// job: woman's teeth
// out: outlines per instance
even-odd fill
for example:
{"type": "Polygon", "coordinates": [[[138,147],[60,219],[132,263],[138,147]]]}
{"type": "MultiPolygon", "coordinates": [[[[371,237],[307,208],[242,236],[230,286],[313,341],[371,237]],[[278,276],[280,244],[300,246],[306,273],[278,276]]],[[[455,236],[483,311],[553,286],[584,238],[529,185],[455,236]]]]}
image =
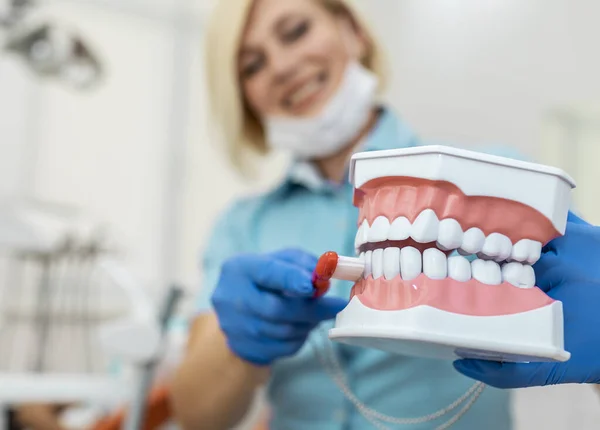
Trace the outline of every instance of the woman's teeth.
{"type": "Polygon", "coordinates": [[[286,100],[285,104],[289,107],[293,108],[315,94],[320,91],[323,86],[323,81],[320,76],[318,76],[305,84],[297,90],[290,95],[286,100]]]}

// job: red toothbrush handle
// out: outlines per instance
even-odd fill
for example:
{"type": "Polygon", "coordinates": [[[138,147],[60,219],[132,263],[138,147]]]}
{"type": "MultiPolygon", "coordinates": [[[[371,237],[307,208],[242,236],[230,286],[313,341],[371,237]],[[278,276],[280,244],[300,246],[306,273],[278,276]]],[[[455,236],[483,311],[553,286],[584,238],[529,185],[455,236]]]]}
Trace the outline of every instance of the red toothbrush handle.
{"type": "Polygon", "coordinates": [[[338,261],[338,253],[330,251],[323,254],[319,259],[313,274],[312,280],[315,291],[315,297],[320,297],[327,293],[330,286],[330,281],[337,267],[338,261]]]}

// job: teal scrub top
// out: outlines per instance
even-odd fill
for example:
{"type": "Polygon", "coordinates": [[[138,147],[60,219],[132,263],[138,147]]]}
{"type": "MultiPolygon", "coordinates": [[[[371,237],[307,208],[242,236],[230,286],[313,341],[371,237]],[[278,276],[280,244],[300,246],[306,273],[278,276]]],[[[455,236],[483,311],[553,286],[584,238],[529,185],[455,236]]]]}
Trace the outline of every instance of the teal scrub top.
{"type": "MultiPolygon", "coordinates": [[[[474,382],[455,371],[450,361],[446,361],[400,356],[376,350],[349,346],[330,341],[321,332],[333,326],[333,321],[328,321],[312,333],[309,340],[295,356],[282,359],[274,364],[267,390],[271,411],[270,429],[279,430],[353,430],[373,428],[336,385],[318,359],[318,353],[323,354],[325,342],[329,342],[339,361],[352,392],[363,404],[379,413],[395,417],[412,418],[431,414],[449,405],[464,394],[474,382]]],[[[221,214],[213,230],[202,259],[203,280],[197,306],[199,311],[211,310],[210,297],[218,279],[221,265],[225,259],[239,252],[268,252],[287,247],[299,247],[318,256],[329,250],[348,256],[354,255],[354,240],[357,228],[358,209],[352,205],[352,185],[347,181],[342,185],[327,182],[307,163],[296,162],[292,165],[284,181],[269,192],[236,201],[221,214]]],[[[512,428],[509,392],[486,387],[481,396],[464,416],[450,428],[457,430],[506,430],[512,428]]],[[[384,109],[376,127],[366,139],[361,150],[367,151],[420,146],[424,144],[390,109],[384,109]]],[[[426,423],[406,425],[383,423],[386,428],[417,430],[437,428],[460,410],[464,403],[447,415],[426,423]]],[[[351,286],[348,282],[336,282],[328,293],[348,298],[351,286]]],[[[515,154],[508,148],[499,147],[481,151],[506,156],[515,154]]]]}

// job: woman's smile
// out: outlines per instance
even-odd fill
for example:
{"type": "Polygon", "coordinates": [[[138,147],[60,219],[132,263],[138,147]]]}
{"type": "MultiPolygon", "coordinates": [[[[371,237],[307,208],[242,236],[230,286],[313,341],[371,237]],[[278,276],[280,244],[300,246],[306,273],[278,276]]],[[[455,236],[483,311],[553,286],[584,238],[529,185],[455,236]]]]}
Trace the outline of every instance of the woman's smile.
{"type": "Polygon", "coordinates": [[[305,79],[294,84],[284,94],[281,104],[282,109],[288,113],[295,116],[306,115],[313,111],[324,98],[329,82],[329,76],[327,72],[323,71],[313,75],[307,79],[305,79]]]}

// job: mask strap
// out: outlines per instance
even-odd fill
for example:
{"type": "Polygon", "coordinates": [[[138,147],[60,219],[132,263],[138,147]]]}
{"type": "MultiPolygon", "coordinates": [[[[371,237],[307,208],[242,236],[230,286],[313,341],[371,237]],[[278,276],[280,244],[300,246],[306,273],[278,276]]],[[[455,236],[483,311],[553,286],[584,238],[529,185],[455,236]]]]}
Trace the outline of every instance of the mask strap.
{"type": "Polygon", "coordinates": [[[443,430],[447,429],[457,422],[473,405],[481,395],[485,387],[484,383],[478,382],[474,383],[466,392],[451,404],[431,414],[415,418],[397,418],[382,414],[368,407],[357,398],[351,390],[346,381],[346,377],[336,356],[336,354],[327,335],[325,328],[321,327],[317,331],[322,341],[321,344],[311,337],[309,338],[315,352],[321,364],[343,394],[359,411],[363,417],[380,430],[390,430],[379,421],[383,421],[392,424],[403,425],[420,424],[432,421],[450,413],[463,403],[467,402],[456,414],[447,421],[434,430],[443,430]],[[320,346],[324,346],[325,351],[320,351],[320,346]]]}

